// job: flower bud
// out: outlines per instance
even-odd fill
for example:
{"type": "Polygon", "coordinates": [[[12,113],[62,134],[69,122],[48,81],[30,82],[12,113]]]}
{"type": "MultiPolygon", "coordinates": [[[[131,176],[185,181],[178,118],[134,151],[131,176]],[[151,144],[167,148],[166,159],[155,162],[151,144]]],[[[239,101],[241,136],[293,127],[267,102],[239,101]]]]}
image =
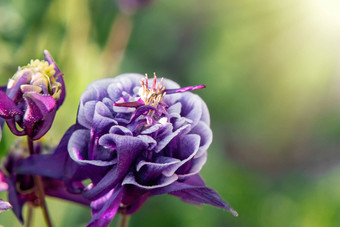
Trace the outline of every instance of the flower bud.
{"type": "Polygon", "coordinates": [[[34,140],[36,140],[43,136],[50,128],[57,110],[63,102],[65,95],[65,87],[62,74],[47,50],[44,50],[45,60],[33,60],[26,66],[22,67],[18,67],[18,71],[14,75],[8,82],[7,87],[5,92],[0,90],[0,117],[4,119],[12,132],[13,133],[18,136],[27,135],[34,140]],[[18,125],[21,129],[17,129],[18,125]]]}

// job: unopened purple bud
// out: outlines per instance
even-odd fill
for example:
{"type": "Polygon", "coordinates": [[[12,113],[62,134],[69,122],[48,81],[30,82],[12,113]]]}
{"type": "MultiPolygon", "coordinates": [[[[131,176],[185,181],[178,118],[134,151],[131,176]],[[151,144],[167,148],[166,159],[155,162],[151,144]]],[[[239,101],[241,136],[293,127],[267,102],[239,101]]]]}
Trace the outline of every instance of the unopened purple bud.
{"type": "Polygon", "coordinates": [[[65,95],[65,87],[62,74],[47,50],[44,50],[45,60],[33,60],[26,66],[22,67],[18,67],[18,71],[14,75],[8,82],[6,92],[0,91],[0,115],[2,123],[5,119],[10,129],[14,134],[19,136],[23,135],[27,135],[34,140],[38,139],[44,135],[50,128],[57,110],[63,102],[65,95]],[[16,128],[18,124],[21,129],[16,128]]]}

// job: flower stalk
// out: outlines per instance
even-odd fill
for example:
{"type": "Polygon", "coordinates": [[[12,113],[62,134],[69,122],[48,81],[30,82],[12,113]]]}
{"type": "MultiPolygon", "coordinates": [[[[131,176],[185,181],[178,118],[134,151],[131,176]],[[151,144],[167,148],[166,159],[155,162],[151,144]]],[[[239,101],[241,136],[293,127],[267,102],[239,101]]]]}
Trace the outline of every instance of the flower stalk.
{"type": "MultiPolygon", "coordinates": [[[[39,199],[41,208],[45,219],[45,221],[48,227],[52,227],[53,226],[52,223],[48,210],[47,205],[45,199],[45,194],[41,177],[38,175],[33,175],[34,182],[36,190],[36,193],[39,199]]],[[[30,137],[27,137],[27,141],[30,155],[36,154],[35,153],[33,141],[30,137]]]]}
{"type": "Polygon", "coordinates": [[[32,222],[33,218],[33,208],[31,204],[28,204],[27,213],[27,218],[25,226],[27,227],[31,227],[32,222]]]}
{"type": "Polygon", "coordinates": [[[129,219],[130,219],[130,215],[122,214],[121,213],[120,225],[118,226],[123,227],[128,227],[129,219]]]}

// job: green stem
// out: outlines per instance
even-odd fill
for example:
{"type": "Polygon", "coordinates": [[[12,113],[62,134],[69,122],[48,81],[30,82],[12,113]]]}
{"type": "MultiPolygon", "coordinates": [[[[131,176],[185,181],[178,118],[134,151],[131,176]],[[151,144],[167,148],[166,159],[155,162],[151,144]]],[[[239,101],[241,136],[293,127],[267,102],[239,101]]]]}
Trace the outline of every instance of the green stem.
{"type": "MultiPolygon", "coordinates": [[[[37,175],[33,175],[35,185],[36,189],[36,193],[39,199],[41,208],[47,225],[48,227],[52,227],[53,226],[51,220],[47,207],[47,205],[45,199],[45,194],[41,177],[37,175]]],[[[30,155],[35,154],[34,146],[33,141],[31,138],[27,137],[28,146],[30,154],[30,155]]]]}
{"type": "Polygon", "coordinates": [[[128,227],[128,223],[129,223],[130,216],[125,214],[121,214],[120,225],[118,226],[123,227],[128,227]]]}
{"type": "Polygon", "coordinates": [[[27,216],[25,226],[27,227],[31,227],[32,222],[33,218],[33,208],[31,204],[28,204],[27,211],[27,216]]]}
{"type": "Polygon", "coordinates": [[[113,74],[119,69],[120,65],[125,53],[127,45],[129,41],[131,35],[133,24],[133,20],[130,16],[120,13],[119,12],[113,23],[111,27],[110,34],[103,53],[102,54],[102,58],[105,63],[105,70],[102,75],[113,74]]]}

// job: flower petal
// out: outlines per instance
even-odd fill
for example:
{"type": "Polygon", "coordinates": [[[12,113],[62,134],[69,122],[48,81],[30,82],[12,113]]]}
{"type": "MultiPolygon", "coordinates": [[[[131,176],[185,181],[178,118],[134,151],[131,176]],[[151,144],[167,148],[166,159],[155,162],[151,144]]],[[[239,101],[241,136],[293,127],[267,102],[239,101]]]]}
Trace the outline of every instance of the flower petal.
{"type": "Polygon", "coordinates": [[[158,177],[157,181],[151,183],[154,183],[151,185],[145,185],[138,182],[137,181],[134,174],[131,172],[129,172],[124,179],[122,183],[122,185],[134,185],[140,188],[150,190],[160,188],[165,188],[178,180],[178,176],[175,174],[172,175],[168,177],[163,175],[159,177],[158,177]]]}
{"type": "Polygon", "coordinates": [[[100,136],[109,130],[111,126],[118,124],[118,122],[114,120],[112,114],[108,108],[105,104],[101,102],[97,102],[95,106],[95,111],[93,117],[92,125],[92,129],[95,133],[96,135],[94,136],[100,136]]]}
{"type": "Polygon", "coordinates": [[[0,199],[0,213],[8,209],[12,208],[11,204],[8,202],[0,199]]]}
{"type": "Polygon", "coordinates": [[[157,139],[159,139],[157,146],[155,148],[155,152],[157,153],[161,151],[164,147],[168,145],[170,141],[180,133],[186,129],[189,128],[189,125],[185,125],[173,132],[172,131],[173,128],[171,124],[167,124],[167,125],[160,130],[159,129],[159,134],[157,139]]]}
{"type": "Polygon", "coordinates": [[[180,102],[182,103],[181,116],[186,118],[192,120],[191,128],[192,128],[198,123],[201,118],[202,114],[202,104],[203,102],[199,96],[195,94],[191,93],[184,93],[179,101],[180,102]]]}
{"type": "Polygon", "coordinates": [[[66,154],[62,153],[56,153],[54,154],[37,155],[32,155],[25,159],[19,164],[15,170],[17,173],[22,174],[26,174],[39,175],[49,177],[56,179],[62,179],[63,175],[63,170],[62,168],[65,162],[66,157],[67,153],[66,154]]]}
{"type": "Polygon", "coordinates": [[[196,134],[200,136],[200,146],[198,151],[195,157],[196,158],[204,154],[207,150],[212,142],[212,136],[213,138],[212,132],[209,126],[205,123],[201,121],[189,132],[192,134],[196,134]]]}
{"type": "Polygon", "coordinates": [[[55,72],[56,81],[61,84],[61,93],[59,98],[56,104],[58,109],[61,106],[65,98],[66,94],[65,84],[63,78],[63,74],[58,67],[53,58],[47,50],[44,50],[44,56],[46,61],[49,62],[50,66],[51,64],[54,66],[55,72]]]}
{"type": "Polygon", "coordinates": [[[78,194],[70,193],[66,188],[63,181],[45,178],[43,178],[44,189],[46,194],[46,195],[51,196],[62,199],[78,203],[86,206],[90,205],[90,201],[86,200],[81,194],[78,194]]]}
{"type": "Polygon", "coordinates": [[[0,117],[5,119],[9,119],[14,117],[16,115],[23,115],[23,113],[16,105],[13,101],[13,100],[9,98],[6,94],[6,93],[1,90],[0,91],[0,117]]]}
{"type": "Polygon", "coordinates": [[[23,96],[26,101],[27,105],[27,109],[24,115],[24,126],[26,131],[28,135],[32,137],[36,134],[38,129],[37,128],[36,123],[41,120],[45,120],[45,116],[46,118],[46,123],[43,128],[39,127],[44,133],[43,134],[47,132],[51,125],[56,111],[56,103],[53,97],[39,94],[35,93],[28,92],[28,93],[23,94],[23,96]],[[51,113],[51,116],[46,114],[51,113]]]}
{"type": "Polygon", "coordinates": [[[114,217],[119,207],[120,203],[123,193],[123,189],[122,187],[118,187],[113,190],[112,190],[103,197],[96,200],[91,203],[92,212],[92,216],[93,216],[91,220],[88,224],[87,227],[95,227],[99,226],[103,227],[107,226],[114,217]]]}
{"type": "Polygon", "coordinates": [[[22,225],[24,224],[23,216],[22,213],[22,209],[25,202],[26,202],[25,199],[19,196],[16,190],[16,186],[15,183],[10,180],[7,181],[9,187],[8,192],[8,199],[10,203],[13,207],[13,211],[16,216],[22,225]]]}
{"type": "Polygon", "coordinates": [[[89,101],[84,104],[82,101],[79,105],[77,120],[77,123],[89,129],[90,129],[92,124],[92,120],[94,113],[95,109],[96,101],[89,101]]]}
{"type": "Polygon", "coordinates": [[[105,139],[109,143],[113,144],[116,147],[118,163],[102,178],[103,179],[91,189],[84,192],[84,196],[89,199],[93,200],[98,198],[109,191],[112,188],[122,179],[129,170],[132,164],[140,153],[140,152],[144,150],[147,146],[142,140],[136,137],[121,135],[107,134],[102,136],[100,140],[105,139]]]}
{"type": "Polygon", "coordinates": [[[209,188],[202,185],[202,180],[195,175],[190,180],[190,178],[182,183],[180,182],[175,182],[167,187],[152,190],[153,195],[157,195],[167,193],[178,197],[185,202],[191,203],[197,205],[199,205],[203,203],[218,207],[227,210],[233,214],[234,216],[238,216],[238,213],[229,206],[229,204],[224,201],[214,190],[209,188]]]}
{"type": "Polygon", "coordinates": [[[97,160],[93,160],[89,159],[88,155],[89,151],[89,144],[84,142],[85,141],[90,141],[90,130],[84,129],[79,129],[74,132],[71,136],[68,145],[68,151],[71,158],[76,162],[82,165],[86,164],[90,164],[96,166],[110,166],[116,163],[118,161],[114,160],[108,161],[97,160]]]}
{"type": "Polygon", "coordinates": [[[26,174],[39,175],[56,179],[62,179],[64,175],[64,172],[67,159],[71,159],[68,156],[67,145],[70,138],[73,132],[83,128],[79,125],[72,125],[67,131],[64,135],[60,142],[58,146],[55,150],[53,154],[49,154],[43,155],[42,154],[32,155],[22,161],[17,167],[15,171],[20,174],[26,174]]]}
{"type": "Polygon", "coordinates": [[[2,171],[0,169],[0,191],[4,191],[8,190],[8,185],[5,180],[5,177],[2,171]]]}
{"type": "Polygon", "coordinates": [[[2,136],[3,126],[5,121],[5,120],[1,118],[0,119],[0,143],[2,139],[2,136]]]}
{"type": "Polygon", "coordinates": [[[7,94],[9,98],[10,98],[15,102],[20,101],[18,100],[22,98],[22,93],[20,90],[20,86],[23,84],[29,84],[31,80],[32,74],[31,70],[25,69],[21,71],[23,72],[17,72],[14,76],[14,77],[18,76],[20,78],[16,81],[12,79],[9,79],[7,86],[6,94],[7,94]],[[19,73],[21,74],[18,74],[19,73]]]}

